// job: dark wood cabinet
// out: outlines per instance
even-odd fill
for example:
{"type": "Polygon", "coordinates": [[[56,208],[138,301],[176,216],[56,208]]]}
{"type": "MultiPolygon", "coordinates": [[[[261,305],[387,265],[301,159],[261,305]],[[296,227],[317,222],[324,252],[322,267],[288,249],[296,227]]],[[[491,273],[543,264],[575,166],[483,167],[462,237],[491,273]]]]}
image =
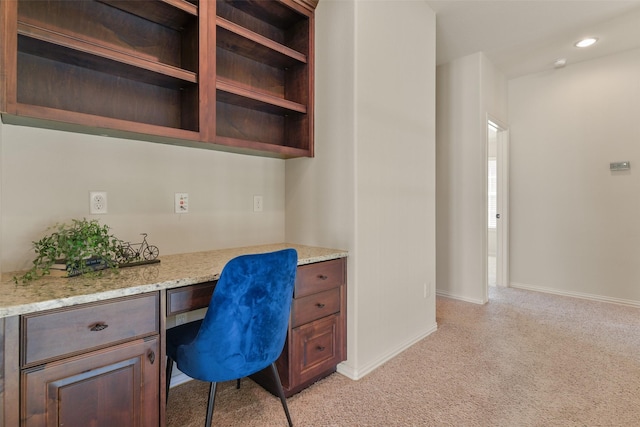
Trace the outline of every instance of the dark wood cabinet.
{"type": "Polygon", "coordinates": [[[23,402],[22,413],[23,427],[83,426],[108,427],[142,427],[159,425],[159,368],[160,362],[158,337],[151,337],[145,340],[138,340],[80,356],[70,358],[22,371],[22,384],[23,402]]]}
{"type": "Polygon", "coordinates": [[[216,1],[156,0],[0,0],[0,20],[2,35],[0,106],[5,121],[180,144],[281,157],[313,156],[313,68],[314,1],[294,0],[220,0],[216,1]]]}
{"type": "Polygon", "coordinates": [[[83,426],[109,427],[113,426],[134,427],[159,426],[161,418],[161,377],[163,360],[160,342],[159,292],[135,296],[21,316],[20,339],[21,344],[20,379],[20,418],[22,427],[83,426]]]}
{"type": "MultiPolygon", "coordinates": [[[[286,397],[288,397],[300,391],[320,379],[336,371],[336,366],[346,359],[346,259],[342,258],[333,260],[298,266],[294,297],[289,325],[288,337],[282,354],[276,363],[286,397]]],[[[278,393],[269,376],[262,372],[251,377],[272,393],[278,393]]]]}

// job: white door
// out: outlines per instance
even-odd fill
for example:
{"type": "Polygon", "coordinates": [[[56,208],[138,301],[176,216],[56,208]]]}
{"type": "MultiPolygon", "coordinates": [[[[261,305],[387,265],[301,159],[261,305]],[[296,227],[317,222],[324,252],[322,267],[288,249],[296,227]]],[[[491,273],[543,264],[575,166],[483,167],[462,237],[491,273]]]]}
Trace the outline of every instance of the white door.
{"type": "Polygon", "coordinates": [[[488,221],[487,226],[487,286],[509,286],[508,235],[508,219],[508,130],[493,119],[489,119],[487,123],[487,214],[488,221]]]}

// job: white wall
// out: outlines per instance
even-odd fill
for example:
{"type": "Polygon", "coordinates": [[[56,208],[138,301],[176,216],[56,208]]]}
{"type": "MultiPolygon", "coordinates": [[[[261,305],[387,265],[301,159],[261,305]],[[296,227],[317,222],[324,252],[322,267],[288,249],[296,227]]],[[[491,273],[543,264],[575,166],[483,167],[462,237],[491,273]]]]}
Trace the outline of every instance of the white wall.
{"type": "Polygon", "coordinates": [[[139,241],[139,233],[147,232],[149,242],[159,247],[161,255],[210,249],[284,241],[284,161],[229,153],[19,126],[0,124],[2,192],[1,231],[2,270],[6,272],[27,268],[34,256],[30,243],[42,237],[50,225],[73,218],[95,218],[110,226],[118,238],[135,242],[139,241]],[[89,193],[93,190],[108,192],[108,213],[104,215],[89,215],[89,193]],[[174,192],[188,192],[190,199],[190,213],[181,215],[174,213],[174,192]],[[253,194],[261,194],[264,198],[264,213],[253,213],[253,194]]]}
{"type": "Polygon", "coordinates": [[[387,1],[383,2],[322,0],[318,5],[316,17],[316,97],[316,159],[287,160],[287,239],[306,243],[340,247],[349,250],[348,269],[348,361],[338,369],[353,378],[359,378],[435,329],[435,303],[433,287],[435,279],[435,17],[433,12],[423,1],[387,1]]]}
{"type": "Polygon", "coordinates": [[[507,108],[507,83],[505,78],[481,52],[452,61],[437,68],[437,145],[436,149],[437,195],[437,288],[438,294],[482,304],[487,301],[486,279],[487,275],[487,241],[486,136],[487,114],[506,124],[507,108]]]}
{"type": "Polygon", "coordinates": [[[511,211],[511,285],[581,296],[586,296],[616,301],[640,303],[640,112],[640,49],[624,53],[572,65],[562,69],[525,76],[509,81],[509,106],[511,149],[510,207],[511,211]],[[631,160],[631,171],[610,173],[609,162],[631,160]]]}

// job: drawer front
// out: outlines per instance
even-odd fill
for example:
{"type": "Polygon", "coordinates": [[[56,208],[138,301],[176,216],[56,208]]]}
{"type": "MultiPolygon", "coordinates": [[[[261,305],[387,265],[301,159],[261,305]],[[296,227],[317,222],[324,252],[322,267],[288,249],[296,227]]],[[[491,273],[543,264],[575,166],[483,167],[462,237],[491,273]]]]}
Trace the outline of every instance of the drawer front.
{"type": "Polygon", "coordinates": [[[293,353],[292,362],[292,370],[297,378],[293,382],[297,384],[307,381],[328,370],[332,369],[343,360],[339,334],[339,315],[334,315],[297,328],[292,331],[292,341],[293,353]]]}
{"type": "Polygon", "coordinates": [[[173,289],[167,290],[167,311],[166,315],[170,316],[207,307],[208,307],[217,281],[213,281],[195,285],[191,285],[173,289]]]}
{"type": "Polygon", "coordinates": [[[43,313],[21,316],[21,338],[22,346],[21,363],[23,367],[35,365],[51,360],[132,339],[159,333],[159,293],[154,293],[93,304],[86,304],[72,308],[62,309],[43,313]]]}
{"type": "Polygon", "coordinates": [[[341,286],[345,280],[344,259],[338,259],[334,260],[300,266],[297,271],[295,289],[295,297],[297,298],[341,286]]]}
{"type": "Polygon", "coordinates": [[[329,290],[304,297],[294,299],[292,307],[292,327],[294,328],[299,326],[338,312],[340,311],[340,288],[334,288],[329,290]]]}

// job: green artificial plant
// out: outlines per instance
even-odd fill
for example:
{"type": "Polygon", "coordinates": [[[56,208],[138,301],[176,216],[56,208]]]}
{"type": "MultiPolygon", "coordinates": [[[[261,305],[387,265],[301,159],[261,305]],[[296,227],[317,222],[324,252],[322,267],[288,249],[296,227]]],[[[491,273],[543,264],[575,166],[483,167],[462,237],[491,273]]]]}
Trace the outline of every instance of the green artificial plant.
{"type": "Polygon", "coordinates": [[[33,261],[33,265],[21,278],[13,277],[16,283],[20,280],[25,283],[49,274],[53,265],[59,263],[66,263],[66,269],[69,276],[88,273],[96,271],[96,263],[87,262],[87,260],[98,260],[101,268],[117,268],[119,256],[122,250],[121,241],[110,233],[110,228],[106,225],[101,225],[97,220],[77,219],[72,219],[70,223],[59,223],[49,228],[52,232],[38,241],[32,242],[36,257],[33,261]]]}

